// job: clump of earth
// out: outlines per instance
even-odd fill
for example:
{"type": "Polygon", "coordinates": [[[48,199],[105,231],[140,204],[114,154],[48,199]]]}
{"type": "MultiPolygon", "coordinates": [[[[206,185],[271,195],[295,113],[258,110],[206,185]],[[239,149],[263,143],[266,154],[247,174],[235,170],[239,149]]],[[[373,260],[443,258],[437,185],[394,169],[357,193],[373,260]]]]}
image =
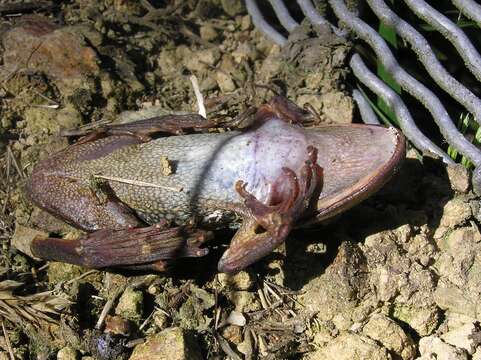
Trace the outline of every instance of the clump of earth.
{"type": "Polygon", "coordinates": [[[231,119],[249,107],[261,105],[275,93],[285,91],[286,95],[301,106],[309,105],[316,113],[315,124],[354,122],[356,112],[349,90],[348,54],[352,45],[327,29],[304,24],[293,33],[283,50],[256,32],[241,0],[209,0],[175,1],[158,4],[128,0],[106,0],[95,2],[76,0],[60,6],[4,18],[1,28],[1,146],[0,221],[3,253],[0,259],[0,310],[2,330],[0,360],[13,354],[18,359],[194,359],[213,358],[252,359],[481,359],[480,295],[481,289],[481,208],[471,190],[468,171],[461,166],[446,166],[430,158],[422,159],[411,149],[401,171],[379,193],[353,209],[317,227],[295,231],[275,253],[236,275],[218,274],[215,264],[232,235],[229,231],[219,232],[207,258],[183,260],[165,274],[146,274],[91,270],[71,265],[33,259],[20,250],[22,241],[48,234],[72,239],[81,233],[33,206],[22,193],[22,185],[35,163],[72,142],[60,133],[71,128],[91,129],[104,124],[176,112],[198,111],[190,77],[196,76],[210,117],[231,119]]]}

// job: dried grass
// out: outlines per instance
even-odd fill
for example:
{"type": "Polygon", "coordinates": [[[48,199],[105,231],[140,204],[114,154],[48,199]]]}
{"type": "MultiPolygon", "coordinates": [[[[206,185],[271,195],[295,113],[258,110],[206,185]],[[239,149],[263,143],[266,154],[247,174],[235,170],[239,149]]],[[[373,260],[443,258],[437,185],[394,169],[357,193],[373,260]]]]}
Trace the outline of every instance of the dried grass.
{"type": "Polygon", "coordinates": [[[33,325],[37,329],[41,327],[42,322],[54,323],[58,323],[58,318],[63,310],[73,304],[70,300],[55,294],[53,291],[47,291],[31,295],[23,296],[15,295],[14,291],[25,285],[21,282],[10,280],[5,280],[0,283],[0,316],[8,320],[17,325],[23,326],[26,323],[33,325]]]}

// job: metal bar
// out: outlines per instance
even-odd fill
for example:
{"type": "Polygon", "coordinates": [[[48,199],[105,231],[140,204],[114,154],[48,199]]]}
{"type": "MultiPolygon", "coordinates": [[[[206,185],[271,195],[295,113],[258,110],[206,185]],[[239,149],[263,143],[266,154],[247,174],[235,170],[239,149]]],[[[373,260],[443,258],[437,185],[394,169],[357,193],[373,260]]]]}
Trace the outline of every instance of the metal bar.
{"type": "Polygon", "coordinates": [[[246,5],[248,12],[251,17],[253,22],[257,29],[259,29],[266,36],[275,43],[281,46],[285,45],[287,39],[280,33],[276,30],[267,22],[266,22],[259,9],[255,1],[256,0],[246,0],[246,5]]]}
{"type": "Polygon", "coordinates": [[[433,8],[428,4],[422,0],[404,0],[405,2],[413,12],[432,26],[451,42],[458,52],[464,61],[467,67],[480,82],[481,80],[481,56],[464,32],[454,23],[445,16],[433,8]]]}
{"type": "Polygon", "coordinates": [[[310,0],[296,0],[301,9],[304,15],[309,19],[312,24],[321,26],[324,25],[329,25],[335,34],[341,37],[346,37],[347,33],[343,30],[338,28],[332,24],[327,21],[324,17],[320,15],[310,0]]]}
{"type": "Polygon", "coordinates": [[[282,1],[283,0],[269,0],[270,3],[273,8],[275,13],[281,24],[288,32],[291,32],[299,25],[290,14],[287,8],[282,1]]]}
{"type": "Polygon", "coordinates": [[[417,99],[428,109],[446,141],[462,154],[466,156],[475,166],[481,165],[481,152],[461,134],[453,123],[442,103],[433,92],[401,68],[385,41],[379,36],[375,30],[370,27],[364,22],[350,13],[342,0],[328,0],[336,16],[353,31],[373,48],[379,60],[385,68],[401,86],[405,90],[417,99]]]}
{"type": "Polygon", "coordinates": [[[447,72],[436,57],[429,44],[423,36],[409,24],[400,18],[387,6],[383,0],[366,0],[373,11],[383,23],[394,28],[397,33],[410,44],[412,48],[427,71],[438,85],[473,114],[476,121],[481,125],[481,100],[468,89],[447,72]]]}
{"type": "Polygon", "coordinates": [[[481,27],[481,5],[471,0],[452,0],[453,4],[461,11],[463,15],[472,20],[476,22],[479,27],[481,27]]]}
{"type": "Polygon", "coordinates": [[[377,95],[383,99],[394,111],[402,130],[405,135],[420,151],[434,154],[442,158],[445,163],[455,163],[447,154],[424,135],[416,125],[409,111],[398,94],[368,69],[358,54],[354,54],[349,62],[355,76],[366,86],[377,95]]]}
{"type": "Polygon", "coordinates": [[[380,125],[380,122],[372,107],[359,90],[354,89],[352,95],[359,109],[360,114],[362,119],[364,123],[369,124],[380,125]]]}

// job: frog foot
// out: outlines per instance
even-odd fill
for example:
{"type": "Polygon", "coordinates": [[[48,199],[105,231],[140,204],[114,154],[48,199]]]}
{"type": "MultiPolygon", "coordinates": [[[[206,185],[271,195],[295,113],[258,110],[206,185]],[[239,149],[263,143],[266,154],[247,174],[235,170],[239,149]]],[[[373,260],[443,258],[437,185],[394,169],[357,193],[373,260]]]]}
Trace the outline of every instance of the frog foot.
{"type": "Polygon", "coordinates": [[[224,253],[218,264],[219,272],[237,272],[270,253],[274,249],[284,242],[297,220],[306,215],[315,208],[322,186],[322,169],[317,163],[317,149],[309,145],[308,149],[308,157],[300,171],[299,176],[291,169],[282,167],[282,173],[272,185],[268,204],[263,203],[245,189],[247,184],[242,181],[237,181],[236,190],[244,200],[246,206],[250,213],[244,220],[242,225],[235,235],[228,250],[224,253]]]}
{"type": "Polygon", "coordinates": [[[93,232],[75,240],[68,240],[55,238],[39,239],[34,239],[30,247],[34,256],[47,260],[61,261],[92,268],[116,267],[135,268],[150,268],[158,270],[163,268],[164,260],[169,260],[181,257],[200,257],[207,254],[208,250],[200,247],[203,243],[212,238],[212,233],[205,231],[192,229],[188,227],[175,227],[169,228],[166,223],[161,223],[147,227],[116,229],[104,229],[93,232]]]}

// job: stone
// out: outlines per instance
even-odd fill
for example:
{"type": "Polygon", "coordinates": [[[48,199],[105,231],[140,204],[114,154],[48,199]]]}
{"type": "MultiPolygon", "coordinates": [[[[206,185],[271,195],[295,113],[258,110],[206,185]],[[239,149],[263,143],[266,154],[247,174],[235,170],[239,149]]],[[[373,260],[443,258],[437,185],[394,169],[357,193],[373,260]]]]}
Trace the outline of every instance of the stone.
{"type": "Polygon", "coordinates": [[[410,258],[415,261],[417,260],[423,267],[427,267],[432,263],[435,258],[437,254],[436,247],[434,241],[424,234],[418,234],[410,238],[409,241],[405,242],[404,248],[407,252],[410,258]]]}
{"type": "Polygon", "coordinates": [[[322,275],[312,279],[302,288],[301,294],[298,299],[301,304],[305,306],[306,311],[317,312],[320,320],[325,321],[333,321],[339,329],[348,329],[357,319],[355,319],[356,313],[354,311],[363,297],[369,290],[366,259],[357,245],[353,243],[345,241],[340,245],[338,253],[332,264],[326,270],[322,275]]]}
{"type": "Polygon", "coordinates": [[[419,349],[421,356],[416,360],[429,360],[433,359],[440,360],[467,360],[468,356],[467,352],[463,349],[459,349],[444,342],[438,337],[433,335],[428,337],[421,338],[419,345],[419,349]]]}
{"type": "Polygon", "coordinates": [[[131,329],[130,322],[126,320],[120,316],[113,316],[107,315],[105,319],[105,327],[104,332],[109,334],[127,336],[131,333],[131,329]]]}
{"type": "Polygon", "coordinates": [[[3,52],[4,65],[8,68],[26,68],[43,72],[52,77],[60,80],[64,80],[83,77],[90,74],[98,74],[99,70],[97,56],[94,50],[86,45],[82,37],[75,28],[65,27],[60,27],[52,23],[47,18],[35,17],[24,22],[5,33],[3,37],[3,52]]]}
{"type": "Polygon", "coordinates": [[[36,134],[37,136],[41,134],[50,135],[57,135],[60,129],[60,124],[56,121],[51,121],[56,118],[58,110],[45,108],[31,108],[25,109],[24,117],[26,125],[25,130],[30,134],[36,134]]]}
{"type": "Polygon", "coordinates": [[[204,316],[205,304],[202,300],[196,297],[191,295],[183,302],[174,318],[174,323],[178,323],[182,328],[201,331],[207,329],[212,321],[211,317],[204,316]]]}
{"type": "Polygon", "coordinates": [[[227,295],[229,299],[234,305],[236,311],[241,312],[249,312],[261,310],[262,306],[260,302],[256,296],[253,292],[245,291],[234,291],[230,290],[227,295]]]}
{"type": "Polygon", "coordinates": [[[232,17],[245,13],[246,9],[245,8],[244,2],[241,0],[221,0],[221,6],[225,13],[232,17]]]}
{"type": "Polygon", "coordinates": [[[476,352],[473,354],[472,359],[473,360],[481,360],[481,347],[479,348],[478,348],[476,352]]]}
{"type": "Polygon", "coordinates": [[[435,302],[434,295],[437,278],[435,273],[429,266],[430,262],[435,255],[435,247],[423,233],[415,235],[409,227],[404,226],[393,230],[384,231],[368,236],[361,247],[366,258],[369,270],[369,282],[378,300],[382,302],[394,302],[394,310],[393,317],[407,323],[420,334],[429,335],[434,331],[439,323],[440,314],[435,302]],[[421,248],[419,255],[415,252],[421,248]]]}
{"type": "Polygon", "coordinates": [[[126,319],[134,321],[138,321],[142,318],[143,308],[143,295],[142,291],[131,289],[133,288],[127,288],[124,292],[120,298],[117,306],[115,310],[116,314],[121,316],[126,319]]]}
{"type": "Polygon", "coordinates": [[[59,350],[57,354],[57,360],[75,360],[79,359],[79,353],[74,349],[68,346],[59,350]]]}
{"type": "Polygon", "coordinates": [[[214,48],[204,49],[193,52],[187,47],[178,47],[177,52],[178,56],[182,59],[183,64],[185,65],[187,69],[194,73],[200,73],[208,70],[210,66],[214,66],[221,59],[221,54],[218,48],[214,48]]]}
{"type": "Polygon", "coordinates": [[[459,164],[448,164],[446,167],[447,174],[450,182],[451,188],[455,191],[459,193],[467,193],[469,189],[470,185],[470,178],[469,171],[463,165],[459,164]]]}
{"type": "Polygon", "coordinates": [[[440,277],[435,290],[434,297],[437,304],[441,309],[460,314],[473,318],[477,318],[481,310],[481,235],[475,223],[473,223],[468,227],[458,228],[438,242],[439,247],[442,251],[434,265],[440,277]]]}
{"type": "Polygon", "coordinates": [[[50,284],[57,284],[61,282],[68,281],[78,277],[88,270],[85,268],[76,265],[65,263],[59,262],[55,262],[51,261],[48,268],[47,272],[48,278],[50,284]]]}
{"type": "Polygon", "coordinates": [[[362,329],[362,333],[370,338],[379,342],[384,347],[404,360],[410,360],[415,358],[416,354],[416,347],[411,337],[407,334],[404,331],[395,321],[381,314],[374,314],[362,329]]]}
{"type": "Polygon", "coordinates": [[[231,311],[226,320],[227,323],[231,325],[241,326],[240,327],[247,325],[246,324],[246,319],[244,315],[241,312],[234,310],[232,311],[231,311]]]}
{"type": "Polygon", "coordinates": [[[168,316],[163,312],[161,311],[156,311],[153,316],[154,322],[157,327],[162,330],[166,328],[169,320],[168,316]]]}
{"type": "Polygon", "coordinates": [[[471,322],[449,331],[441,335],[441,339],[445,342],[455,347],[465,349],[469,354],[473,354],[480,343],[481,337],[481,330],[479,322],[471,322]]]}
{"type": "Polygon", "coordinates": [[[392,358],[387,349],[378,344],[377,342],[365,336],[347,332],[340,335],[330,342],[326,346],[308,354],[305,359],[312,360],[376,360],[391,360],[392,358]]]}
{"type": "Polygon", "coordinates": [[[136,346],[129,360],[143,360],[147,359],[152,360],[201,360],[202,358],[198,344],[192,334],[178,327],[166,329],[159,333],[149,336],[145,343],[136,346]]]}
{"type": "Polygon", "coordinates": [[[351,123],[353,119],[354,109],[354,104],[352,98],[346,96],[343,92],[337,91],[333,91],[322,95],[323,113],[326,117],[329,123],[335,123],[341,123],[339,124],[351,123]]]}
{"type": "Polygon", "coordinates": [[[281,57],[277,54],[272,54],[265,59],[262,63],[259,72],[260,80],[267,82],[276,77],[280,73],[283,63],[281,57]]]}
{"type": "Polygon", "coordinates": [[[246,41],[239,43],[239,44],[236,49],[232,52],[232,56],[235,62],[239,64],[240,64],[244,61],[254,61],[258,59],[258,55],[259,55],[256,49],[250,42],[246,41]]]}
{"type": "Polygon", "coordinates": [[[446,203],[443,208],[443,213],[442,217],[440,221],[440,226],[436,230],[434,234],[434,239],[439,239],[443,237],[448,231],[465,223],[472,217],[472,209],[468,201],[461,197],[455,197],[446,203]]]}
{"type": "Polygon", "coordinates": [[[242,328],[238,326],[232,325],[227,325],[222,329],[221,333],[224,338],[231,343],[236,344],[236,345],[241,343],[243,339],[242,338],[242,328]]]}
{"type": "Polygon", "coordinates": [[[216,79],[216,81],[222,93],[226,93],[233,92],[236,88],[236,86],[231,76],[222,71],[217,71],[215,75],[216,79]]]}
{"type": "Polygon", "coordinates": [[[251,29],[252,25],[252,21],[250,16],[248,15],[246,15],[242,17],[241,22],[241,30],[244,31],[251,29]]]}
{"type": "Polygon", "coordinates": [[[30,245],[35,238],[48,238],[48,233],[34,229],[18,224],[16,224],[15,228],[15,232],[11,240],[11,245],[19,250],[25,254],[35,259],[37,259],[33,255],[30,249],[30,245]]]}
{"type": "Polygon", "coordinates": [[[394,318],[406,323],[421,336],[427,336],[433,333],[439,325],[441,317],[440,311],[438,307],[434,305],[428,306],[418,306],[402,304],[395,304],[393,315],[394,318]]]}
{"type": "Polygon", "coordinates": [[[255,280],[252,273],[248,270],[244,270],[234,274],[220,273],[217,276],[217,278],[223,288],[228,288],[234,290],[250,290],[254,284],[255,280]]]}
{"type": "Polygon", "coordinates": [[[369,270],[369,281],[376,294],[377,298],[381,301],[391,301],[398,295],[401,289],[405,288],[409,280],[408,278],[411,267],[411,260],[401,252],[397,243],[397,239],[396,234],[391,231],[384,231],[366,237],[364,243],[361,247],[367,259],[369,270]]]}
{"type": "Polygon", "coordinates": [[[79,127],[82,123],[82,116],[79,112],[72,104],[68,103],[65,107],[59,110],[56,115],[56,121],[59,125],[60,128],[65,129],[71,129],[79,127]]]}
{"type": "Polygon", "coordinates": [[[213,41],[217,39],[218,35],[218,34],[214,27],[210,24],[205,24],[201,26],[199,30],[201,38],[206,41],[213,41]]]}

